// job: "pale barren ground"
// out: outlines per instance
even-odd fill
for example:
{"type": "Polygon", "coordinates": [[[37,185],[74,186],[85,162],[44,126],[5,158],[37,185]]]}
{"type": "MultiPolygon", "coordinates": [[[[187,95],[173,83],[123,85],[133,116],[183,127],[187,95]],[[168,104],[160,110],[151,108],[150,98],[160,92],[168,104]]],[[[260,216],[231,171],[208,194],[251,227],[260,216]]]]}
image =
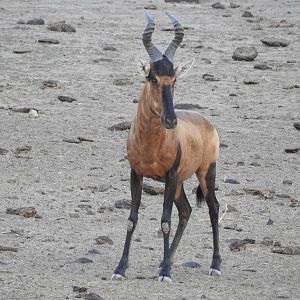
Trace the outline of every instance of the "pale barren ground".
{"type": "MultiPolygon", "coordinates": [[[[201,1],[199,5],[183,4],[166,4],[162,1],[152,1],[159,9],[149,11],[155,18],[157,26],[153,39],[162,51],[172,39],[174,33],[161,30],[172,27],[163,12],[168,10],[177,16],[187,28],[183,46],[177,52],[175,59],[180,62],[196,57],[196,61],[188,76],[177,82],[175,103],[194,103],[208,108],[198,111],[217,126],[221,141],[229,148],[221,148],[218,166],[217,195],[223,211],[226,204],[233,205],[239,212],[227,213],[220,226],[220,243],[223,260],[221,277],[213,278],[207,276],[212,254],[212,235],[206,207],[197,208],[192,190],[196,185],[196,178],[191,178],[185,185],[187,195],[194,210],[179,248],[176,262],[172,270],[173,285],[157,283],[156,271],[162,256],[163,240],[157,236],[162,208],[162,196],[143,195],[143,206],[132,246],[130,267],[127,272],[128,279],[122,282],[111,282],[110,277],[119,260],[124,242],[128,210],[114,208],[115,200],[130,199],[129,182],[129,166],[125,159],[127,131],[113,132],[106,129],[113,124],[133,118],[137,105],[132,101],[137,98],[144,79],[136,74],[136,60],[147,56],[141,42],[141,34],[144,28],[143,7],[151,3],[147,1],[118,1],[0,0],[0,147],[9,151],[0,155],[0,246],[18,247],[18,252],[0,251],[0,300],[57,299],[76,299],[72,286],[86,287],[106,299],[206,299],[299,299],[300,287],[299,257],[271,253],[271,247],[260,244],[265,236],[286,246],[300,246],[299,221],[299,207],[290,207],[290,199],[282,198],[264,199],[244,193],[243,188],[273,189],[277,195],[284,194],[299,200],[299,153],[285,153],[284,149],[300,147],[299,132],[292,125],[300,119],[299,88],[287,89],[282,88],[300,83],[300,4],[298,0],[267,1],[240,1],[241,8],[221,10],[211,8],[212,1],[201,1]],[[260,53],[254,62],[237,62],[231,58],[234,48],[245,45],[254,45],[260,53]],[[6,209],[33,205],[42,219],[6,214],[6,209]],[[256,243],[239,252],[230,252],[228,239],[254,238],[256,243]],[[46,28],[49,23],[63,20],[76,27],[76,33],[51,32],[46,28]],[[285,38],[291,43],[287,48],[272,48],[263,45],[259,40],[265,37],[285,38]],[[39,119],[30,119],[26,113],[15,113],[10,108],[33,107],[40,111],[39,119]],[[42,16],[47,24],[40,26],[16,24],[20,18],[26,20],[42,16]],[[95,237],[106,235],[113,240],[113,245],[95,245],[95,237]],[[79,136],[95,140],[76,144],[64,143],[63,138],[75,138],[79,136]],[[180,264],[192,259],[200,263],[201,269],[185,268],[180,264]],[[251,23],[241,16],[245,9],[250,9],[258,23],[251,23]],[[41,88],[43,80],[58,80],[59,88],[41,88]],[[37,43],[39,38],[55,38],[61,42],[56,45],[37,43]],[[78,101],[64,104],[56,98],[60,95],[75,97],[78,101]],[[27,145],[32,146],[32,150],[17,157],[15,149],[27,145]],[[272,69],[262,71],[252,68],[257,63],[267,63],[272,69]],[[214,74],[220,81],[205,81],[201,76],[206,73],[214,74]],[[269,27],[284,19],[291,27],[269,27]],[[244,85],[243,80],[249,78],[257,80],[258,85],[244,85]],[[93,263],[81,264],[75,261],[82,257],[90,258],[93,263]],[[224,178],[233,178],[241,183],[236,185],[224,183],[224,178]],[[124,85],[114,85],[114,79],[129,79],[124,85]],[[233,223],[243,231],[223,229],[233,223]],[[12,50],[32,50],[24,54],[16,54],[12,50]],[[115,46],[116,51],[102,50],[106,46],[115,46]],[[99,254],[87,254],[90,249],[97,249],[99,254]],[[292,185],[284,185],[282,180],[292,180],[292,185]],[[81,203],[91,205],[89,209],[80,208],[81,203]],[[99,207],[113,208],[99,213],[99,207]],[[274,221],[273,225],[266,225],[269,218],[274,221]]],[[[177,214],[174,208],[173,219],[176,227],[177,214]]]]}

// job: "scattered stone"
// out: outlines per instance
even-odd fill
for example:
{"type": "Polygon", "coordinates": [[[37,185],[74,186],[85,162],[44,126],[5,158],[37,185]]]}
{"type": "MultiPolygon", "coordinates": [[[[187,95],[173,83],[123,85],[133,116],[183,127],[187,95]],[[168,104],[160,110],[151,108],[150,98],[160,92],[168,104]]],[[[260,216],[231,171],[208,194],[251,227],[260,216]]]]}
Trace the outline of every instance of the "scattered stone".
{"type": "Polygon", "coordinates": [[[292,198],[290,199],[290,203],[289,207],[299,207],[299,201],[296,199],[292,198]]]}
{"type": "Polygon", "coordinates": [[[7,149],[1,148],[0,149],[0,155],[6,155],[9,151],[7,149]]]}
{"type": "Polygon", "coordinates": [[[286,20],[282,19],[284,20],[277,21],[273,21],[269,27],[272,28],[285,28],[292,27],[295,25],[288,23],[286,20]]]}
{"type": "Polygon", "coordinates": [[[208,73],[205,74],[202,76],[204,80],[209,81],[218,81],[221,79],[216,78],[214,75],[210,74],[206,74],[208,73]]]}
{"type": "Polygon", "coordinates": [[[226,13],[221,16],[223,17],[231,17],[233,16],[229,13],[226,13]]]}
{"type": "Polygon", "coordinates": [[[79,204],[78,207],[79,208],[82,210],[88,211],[89,210],[92,208],[92,205],[88,204],[79,204]]]}
{"type": "Polygon", "coordinates": [[[220,143],[219,147],[222,148],[228,148],[228,145],[224,143],[220,143]]]}
{"type": "Polygon", "coordinates": [[[201,62],[202,61],[207,64],[211,64],[211,60],[210,60],[206,58],[201,58],[201,62]]]}
{"type": "Polygon", "coordinates": [[[212,7],[216,9],[225,9],[226,8],[225,5],[219,2],[215,2],[217,3],[212,4],[212,7]]]}
{"type": "Polygon", "coordinates": [[[260,198],[265,199],[274,199],[275,193],[275,191],[270,189],[265,189],[247,188],[243,188],[243,189],[246,193],[251,195],[254,196],[260,196],[260,198]]]}
{"type": "Polygon", "coordinates": [[[38,112],[38,111],[34,109],[30,109],[29,113],[28,114],[29,117],[32,118],[38,118],[39,117],[38,112]]]}
{"type": "Polygon", "coordinates": [[[243,230],[243,228],[239,227],[237,227],[236,230],[238,232],[242,232],[243,230]]]}
{"type": "Polygon", "coordinates": [[[104,62],[111,62],[114,60],[110,58],[99,58],[98,59],[94,59],[91,61],[95,63],[104,62]]]}
{"type": "Polygon", "coordinates": [[[83,137],[77,137],[79,141],[84,142],[94,142],[94,140],[92,139],[87,138],[83,137]]]}
{"type": "Polygon", "coordinates": [[[42,82],[42,87],[41,87],[42,89],[49,88],[58,88],[58,81],[52,80],[46,80],[42,82]]]}
{"type": "Polygon", "coordinates": [[[102,206],[98,208],[98,212],[100,213],[104,213],[106,211],[112,212],[114,209],[112,206],[102,206]]]}
{"type": "Polygon", "coordinates": [[[256,69],[263,70],[267,70],[272,68],[266,64],[262,63],[260,64],[255,64],[254,67],[256,69]]]}
{"type": "Polygon", "coordinates": [[[133,84],[132,80],[131,80],[128,78],[116,78],[118,79],[114,79],[113,84],[118,86],[129,85],[133,84]]]}
{"type": "Polygon", "coordinates": [[[90,249],[92,250],[88,250],[88,254],[94,254],[92,255],[96,254],[100,254],[100,252],[96,249],[90,249]]]}
{"type": "Polygon", "coordinates": [[[116,207],[114,208],[123,209],[130,209],[131,207],[131,201],[125,200],[117,200],[114,205],[116,207]]]}
{"type": "Polygon", "coordinates": [[[289,180],[283,180],[283,184],[286,185],[292,185],[293,183],[293,181],[289,180]]]}
{"type": "Polygon", "coordinates": [[[225,178],[224,181],[225,183],[236,184],[240,184],[240,182],[239,181],[235,179],[225,178]]]}
{"type": "Polygon", "coordinates": [[[29,20],[25,23],[28,25],[44,25],[45,23],[44,19],[42,18],[36,18],[29,20]]]}
{"type": "Polygon", "coordinates": [[[266,224],[267,225],[273,225],[274,221],[273,220],[269,218],[266,224]]]}
{"type": "Polygon", "coordinates": [[[22,19],[21,19],[17,21],[17,24],[26,24],[26,22],[22,19]]]}
{"type": "Polygon", "coordinates": [[[18,248],[13,247],[9,247],[0,245],[0,252],[18,252],[18,248]]]}
{"type": "Polygon", "coordinates": [[[196,268],[200,268],[201,266],[198,262],[191,260],[188,261],[183,263],[182,262],[182,266],[186,268],[190,268],[194,269],[196,268]]]}
{"type": "Polygon", "coordinates": [[[63,138],[63,141],[69,143],[75,144],[79,144],[82,142],[76,138],[63,138]]]}
{"type": "Polygon", "coordinates": [[[108,128],[108,130],[113,131],[122,131],[130,129],[131,125],[131,121],[126,121],[119,123],[112,126],[108,128]]]}
{"type": "Polygon", "coordinates": [[[227,212],[230,213],[234,212],[238,212],[237,208],[234,206],[230,204],[227,204],[227,212]]]}
{"type": "Polygon", "coordinates": [[[72,218],[80,218],[79,214],[75,213],[71,213],[68,215],[72,218]]]}
{"type": "Polygon", "coordinates": [[[289,199],[292,197],[290,195],[286,194],[276,194],[276,197],[279,198],[289,199]]]}
{"type": "Polygon", "coordinates": [[[249,85],[255,85],[259,84],[259,81],[258,81],[254,79],[244,79],[243,82],[244,84],[249,85]]]}
{"type": "Polygon", "coordinates": [[[23,107],[19,108],[10,108],[10,110],[14,111],[12,112],[25,113],[29,113],[29,111],[33,108],[27,107],[23,107]]]}
{"type": "Polygon", "coordinates": [[[33,52],[30,50],[13,50],[13,53],[18,54],[22,54],[29,53],[33,52]]]}
{"type": "Polygon", "coordinates": [[[85,287],[73,286],[73,292],[84,293],[86,293],[88,289],[85,287]]]}
{"type": "Polygon", "coordinates": [[[185,110],[203,109],[208,109],[208,107],[203,107],[198,104],[184,103],[178,103],[180,104],[176,104],[175,107],[176,109],[185,110]]]}
{"type": "Polygon", "coordinates": [[[89,293],[83,296],[83,299],[88,300],[104,300],[104,298],[93,292],[89,293]]]}
{"type": "Polygon", "coordinates": [[[231,240],[229,246],[230,250],[234,252],[242,251],[246,249],[246,245],[248,244],[246,241],[242,240],[234,239],[236,240],[231,240]]]}
{"type": "Polygon", "coordinates": [[[23,216],[27,218],[34,217],[37,213],[36,209],[33,207],[22,207],[20,208],[13,209],[11,208],[7,208],[6,212],[7,214],[11,214],[23,216]]]}
{"type": "Polygon", "coordinates": [[[300,247],[298,246],[275,246],[275,242],[274,245],[274,246],[271,250],[272,254],[273,253],[288,255],[300,255],[300,247]]]}
{"type": "Polygon", "coordinates": [[[284,39],[268,38],[263,38],[265,39],[261,39],[261,42],[267,46],[272,47],[287,47],[290,43],[290,41],[284,39]]]}
{"type": "Polygon", "coordinates": [[[300,149],[300,148],[291,148],[289,149],[285,149],[285,152],[288,153],[297,153],[300,149]]]}
{"type": "Polygon", "coordinates": [[[74,26],[67,24],[63,21],[64,22],[59,22],[51,24],[47,27],[50,31],[65,32],[76,32],[76,30],[74,26]]]}
{"type": "Polygon", "coordinates": [[[252,162],[251,161],[250,166],[259,167],[261,166],[261,164],[256,162],[252,162]]]}
{"type": "Polygon", "coordinates": [[[230,2],[230,8],[234,8],[232,9],[238,8],[241,6],[232,2],[230,2]]]}
{"type": "Polygon", "coordinates": [[[281,243],[277,241],[275,242],[274,242],[273,246],[276,247],[281,247],[281,243]]]}
{"type": "Polygon", "coordinates": [[[99,185],[94,185],[80,186],[79,189],[82,190],[87,191],[91,191],[92,193],[99,192],[104,192],[108,190],[111,186],[110,184],[101,184],[99,185]]]}
{"type": "Polygon", "coordinates": [[[93,263],[93,261],[91,259],[83,257],[80,258],[75,261],[82,264],[93,263]]]}
{"type": "Polygon", "coordinates": [[[40,43],[53,44],[59,44],[60,42],[56,39],[42,38],[44,39],[38,39],[39,44],[40,43]]]}
{"type": "Polygon", "coordinates": [[[288,90],[289,90],[293,89],[298,88],[300,87],[298,84],[288,84],[290,85],[286,85],[282,88],[288,90]]]}
{"type": "Polygon", "coordinates": [[[249,11],[245,11],[242,13],[242,17],[249,18],[250,18],[254,17],[252,13],[249,11]]]}
{"type": "Polygon", "coordinates": [[[267,246],[272,246],[273,244],[273,240],[269,237],[264,237],[262,242],[261,243],[262,245],[267,246]]]}
{"type": "Polygon", "coordinates": [[[295,129],[300,130],[300,122],[296,122],[293,124],[295,129]]]}
{"type": "Polygon", "coordinates": [[[234,52],[232,57],[234,60],[241,61],[253,61],[258,55],[258,53],[255,47],[251,46],[244,46],[242,47],[238,47],[234,52]]]}
{"type": "Polygon", "coordinates": [[[224,229],[233,230],[235,230],[237,228],[237,224],[232,223],[234,224],[229,224],[224,226],[224,229]]]}
{"type": "Polygon", "coordinates": [[[163,195],[165,190],[164,188],[156,187],[154,187],[150,185],[144,183],[143,186],[143,191],[148,194],[151,195],[163,195]]]}
{"type": "Polygon", "coordinates": [[[149,4],[149,5],[144,6],[144,9],[151,10],[157,10],[157,6],[153,4],[149,4]]]}
{"type": "Polygon", "coordinates": [[[58,96],[58,99],[62,102],[66,102],[71,103],[78,100],[75,100],[77,99],[67,96],[58,96]]]}
{"type": "Polygon", "coordinates": [[[108,51],[117,51],[117,48],[113,46],[109,45],[108,45],[104,47],[103,50],[108,51]]]}
{"type": "Polygon", "coordinates": [[[114,244],[112,240],[107,236],[100,236],[95,239],[97,245],[102,245],[107,244],[112,245],[114,244]]]}

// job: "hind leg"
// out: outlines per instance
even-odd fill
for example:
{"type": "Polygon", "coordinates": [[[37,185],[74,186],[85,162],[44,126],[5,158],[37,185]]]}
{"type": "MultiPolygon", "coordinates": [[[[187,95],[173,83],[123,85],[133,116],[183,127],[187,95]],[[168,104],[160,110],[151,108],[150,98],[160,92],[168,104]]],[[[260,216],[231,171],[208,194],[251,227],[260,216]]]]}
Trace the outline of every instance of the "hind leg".
{"type": "Polygon", "coordinates": [[[208,206],[209,210],[210,219],[213,233],[213,256],[212,261],[209,272],[209,275],[213,276],[214,275],[220,275],[221,273],[220,269],[221,259],[219,251],[219,231],[218,227],[219,209],[219,204],[215,195],[215,188],[216,166],[215,162],[208,166],[202,167],[197,171],[197,175],[200,185],[208,206]]]}
{"type": "Polygon", "coordinates": [[[190,206],[184,191],[183,186],[182,184],[181,184],[177,186],[176,196],[174,201],[178,211],[179,221],[177,229],[173,240],[170,249],[170,259],[171,263],[173,263],[174,257],[178,246],[184,231],[189,219],[192,210],[190,206]]]}

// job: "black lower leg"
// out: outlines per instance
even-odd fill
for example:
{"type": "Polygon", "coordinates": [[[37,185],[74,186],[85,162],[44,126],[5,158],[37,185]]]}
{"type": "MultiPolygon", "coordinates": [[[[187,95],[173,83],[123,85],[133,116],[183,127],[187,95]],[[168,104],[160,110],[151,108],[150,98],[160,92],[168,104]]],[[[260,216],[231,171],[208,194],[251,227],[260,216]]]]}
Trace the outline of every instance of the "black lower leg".
{"type": "Polygon", "coordinates": [[[130,177],[131,185],[131,192],[132,200],[130,214],[128,219],[127,232],[125,243],[122,256],[120,261],[117,267],[114,272],[114,274],[120,275],[124,277],[125,275],[125,271],[128,265],[129,252],[132,236],[137,224],[138,218],[138,211],[140,204],[142,189],[143,176],[138,176],[132,168],[131,173],[131,179],[130,177]]]}
{"type": "Polygon", "coordinates": [[[210,269],[210,275],[215,275],[213,274],[220,270],[221,259],[219,251],[219,231],[218,227],[219,209],[219,204],[215,195],[215,187],[216,167],[216,163],[213,163],[209,168],[206,177],[206,181],[208,193],[207,194],[206,201],[209,209],[209,213],[212,227],[213,235],[213,254],[212,263],[210,269]]]}

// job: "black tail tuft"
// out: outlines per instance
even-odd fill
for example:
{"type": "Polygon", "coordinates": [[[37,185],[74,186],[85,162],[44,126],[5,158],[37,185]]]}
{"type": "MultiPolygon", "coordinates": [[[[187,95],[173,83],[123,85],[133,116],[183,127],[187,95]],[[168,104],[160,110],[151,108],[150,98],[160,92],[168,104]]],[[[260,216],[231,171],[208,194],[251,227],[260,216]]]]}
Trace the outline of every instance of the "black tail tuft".
{"type": "Polygon", "coordinates": [[[197,187],[196,194],[196,198],[197,206],[200,207],[201,207],[201,204],[205,202],[205,199],[202,191],[200,185],[197,187]]]}

